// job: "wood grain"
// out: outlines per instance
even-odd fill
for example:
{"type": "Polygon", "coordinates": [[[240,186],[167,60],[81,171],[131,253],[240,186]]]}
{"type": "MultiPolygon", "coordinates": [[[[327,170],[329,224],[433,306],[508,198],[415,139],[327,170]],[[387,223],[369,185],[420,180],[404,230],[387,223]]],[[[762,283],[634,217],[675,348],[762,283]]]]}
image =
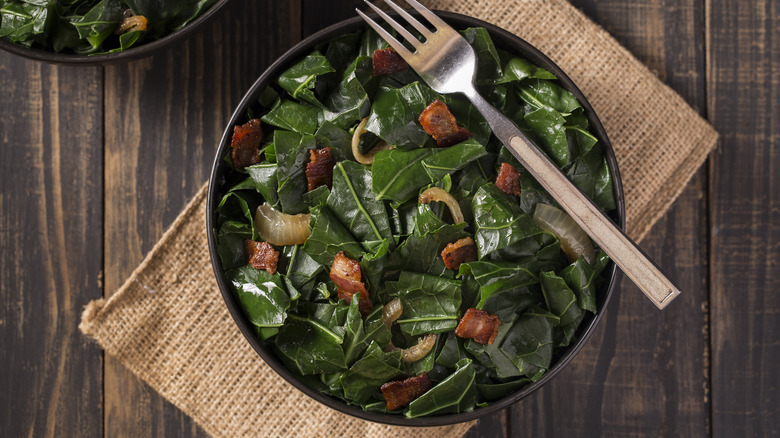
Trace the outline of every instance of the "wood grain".
{"type": "MultiPolygon", "coordinates": [[[[83,304],[117,289],[207,177],[215,147],[233,108],[261,70],[300,38],[341,19],[353,16],[358,0],[331,2],[300,0],[282,2],[238,0],[199,35],[148,59],[106,67],[54,67],[0,52],[0,344],[0,432],[1,436],[205,436],[195,424],[112,359],[102,360],[102,351],[76,331],[83,304]]],[[[778,192],[780,105],[780,3],[766,0],[572,0],[714,123],[723,139],[706,172],[701,170],[642,245],[678,282],[684,294],[662,313],[624,280],[600,327],[572,364],[549,384],[510,410],[482,420],[468,437],[537,436],[780,436],[780,344],[777,340],[780,310],[776,275],[780,243],[780,196],[778,192]]]]}
{"type": "Polygon", "coordinates": [[[100,112],[102,108],[102,74],[99,68],[72,68],[56,67],[25,60],[6,53],[0,53],[0,134],[3,142],[0,151],[0,274],[0,361],[3,371],[0,375],[0,434],[4,436],[73,436],[98,437],[102,434],[101,403],[101,350],[78,333],[77,326],[83,303],[100,296],[101,245],[102,137],[100,112]]]}
{"type": "MultiPolygon", "coordinates": [[[[150,58],[106,68],[105,93],[106,158],[105,163],[105,257],[107,294],[115,291],[141,261],[189,199],[207,179],[215,151],[233,109],[251,84],[267,65],[298,40],[300,33],[300,5],[296,2],[245,2],[236,2],[197,36],[150,58]]],[[[107,357],[105,371],[105,427],[107,436],[205,436],[191,420],[136,378],[114,359],[107,357]]]]}
{"type": "Polygon", "coordinates": [[[780,3],[769,1],[738,1],[707,0],[709,28],[707,46],[708,60],[708,111],[712,121],[722,135],[721,145],[711,159],[711,187],[710,191],[711,243],[712,411],[713,437],[748,436],[780,436],[780,374],[777,364],[780,360],[780,309],[778,267],[780,263],[780,157],[777,152],[780,144],[780,3]]]}
{"type": "MultiPolygon", "coordinates": [[[[706,189],[706,175],[700,171],[673,207],[653,229],[641,246],[681,288],[684,293],[663,311],[657,310],[630,281],[624,279],[616,290],[607,312],[593,336],[568,368],[535,394],[514,407],[510,427],[513,436],[522,436],[531,431],[537,436],[613,436],[617,437],[634,436],[707,436],[706,424],[708,413],[705,397],[707,340],[705,335],[707,291],[706,200],[702,195],[706,189]]],[[[703,2],[696,0],[680,2],[667,1],[655,2],[597,1],[571,1],[601,25],[677,91],[695,108],[704,108],[704,57],[700,50],[703,32],[703,2]]]]}

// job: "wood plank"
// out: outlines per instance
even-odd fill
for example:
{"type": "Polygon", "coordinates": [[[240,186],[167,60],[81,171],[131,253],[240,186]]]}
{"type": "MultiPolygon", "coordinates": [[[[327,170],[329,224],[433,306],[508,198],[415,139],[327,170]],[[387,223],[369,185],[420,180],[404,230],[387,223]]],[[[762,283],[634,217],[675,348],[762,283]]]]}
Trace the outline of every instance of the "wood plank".
{"type": "Polygon", "coordinates": [[[711,160],[711,189],[710,193],[711,241],[712,409],[713,437],[751,436],[777,436],[780,432],[780,376],[777,364],[780,360],[780,309],[778,267],[780,260],[780,157],[777,152],[780,147],[780,3],[768,1],[743,1],[707,0],[708,112],[713,124],[721,134],[721,144],[711,160]]]}
{"type": "Polygon", "coordinates": [[[24,59],[2,52],[0,56],[0,137],[0,343],[0,363],[4,364],[0,378],[0,430],[3,436],[73,436],[98,437],[102,435],[101,391],[102,385],[102,354],[99,347],[85,338],[77,329],[83,305],[101,295],[100,275],[102,246],[101,234],[102,172],[102,69],[56,67],[24,59]]]}
{"type": "MultiPolygon", "coordinates": [[[[678,284],[685,293],[661,313],[627,279],[622,281],[598,329],[569,367],[536,394],[515,406],[510,427],[513,436],[525,436],[531,430],[535,436],[687,436],[707,436],[708,409],[705,400],[707,342],[706,337],[707,263],[706,173],[700,171],[664,218],[653,229],[641,245],[678,284]]],[[[571,2],[605,28],[696,108],[704,108],[704,58],[701,50],[703,29],[703,2],[699,0],[678,1],[576,0],[571,2]]]]}
{"type": "MultiPolygon", "coordinates": [[[[105,103],[106,144],[105,175],[105,273],[107,295],[113,293],[131,273],[200,186],[207,180],[216,147],[234,107],[262,70],[300,38],[300,6],[298,2],[236,2],[197,36],[150,58],[106,68],[105,103]]],[[[105,368],[105,428],[107,436],[206,436],[193,421],[136,378],[114,359],[107,356],[105,368]]]]}

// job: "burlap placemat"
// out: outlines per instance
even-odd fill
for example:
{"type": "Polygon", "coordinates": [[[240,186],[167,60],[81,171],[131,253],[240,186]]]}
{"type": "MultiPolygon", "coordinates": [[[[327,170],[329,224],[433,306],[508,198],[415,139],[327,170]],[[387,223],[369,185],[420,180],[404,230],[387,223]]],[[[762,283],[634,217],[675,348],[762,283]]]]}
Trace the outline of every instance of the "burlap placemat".
{"type": "MultiPolygon", "coordinates": [[[[415,429],[374,424],[333,411],[312,400],[282,380],[259,358],[231,320],[214,280],[208,253],[205,225],[205,186],[195,197],[119,291],[108,299],[88,303],[79,328],[166,398],[193,418],[205,431],[216,437],[261,436],[324,436],[355,437],[392,435],[398,437],[457,437],[463,435],[473,423],[444,427],[415,429]]],[[[599,115],[616,151],[626,195],[628,234],[639,241],[675,199],[715,145],[718,134],[686,104],[610,36],[564,0],[429,0],[430,7],[459,12],[492,22],[528,40],[558,63],[580,87],[599,115]]]]}

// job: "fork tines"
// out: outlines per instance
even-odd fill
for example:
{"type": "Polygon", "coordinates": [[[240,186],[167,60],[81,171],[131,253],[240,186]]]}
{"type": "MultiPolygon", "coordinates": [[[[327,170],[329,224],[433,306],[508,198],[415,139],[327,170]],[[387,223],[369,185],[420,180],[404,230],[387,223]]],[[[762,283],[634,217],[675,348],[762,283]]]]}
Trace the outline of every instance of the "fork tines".
{"type": "MultiPolygon", "coordinates": [[[[358,9],[356,9],[358,14],[404,58],[413,57],[416,52],[412,52],[390,33],[383,28],[375,21],[358,9]]],[[[364,0],[370,7],[417,50],[425,41],[421,41],[393,18],[385,12],[367,0],[364,0]]],[[[429,30],[429,29],[405,10],[390,0],[385,0],[385,2],[415,29],[419,32],[426,41],[436,32],[429,30]]],[[[449,27],[445,22],[438,17],[431,11],[415,0],[405,0],[437,29],[449,27]]]]}

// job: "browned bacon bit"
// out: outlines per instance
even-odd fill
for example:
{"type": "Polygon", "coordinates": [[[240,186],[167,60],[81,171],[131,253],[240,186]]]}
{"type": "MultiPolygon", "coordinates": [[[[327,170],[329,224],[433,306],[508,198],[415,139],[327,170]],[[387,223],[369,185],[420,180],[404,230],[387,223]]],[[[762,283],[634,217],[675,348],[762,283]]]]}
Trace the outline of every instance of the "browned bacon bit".
{"type": "Polygon", "coordinates": [[[360,297],[358,306],[361,313],[364,317],[369,314],[373,308],[373,304],[370,299],[364,284],[361,281],[360,263],[346,256],[342,250],[336,254],[331,268],[330,275],[331,280],[336,284],[338,291],[338,297],[344,300],[347,304],[351,303],[354,294],[359,293],[360,297]]]}
{"type": "Polygon", "coordinates": [[[501,164],[500,170],[496,179],[496,185],[502,192],[520,197],[521,193],[521,186],[520,175],[513,166],[505,162],[501,164]]]}
{"type": "Polygon", "coordinates": [[[265,269],[271,274],[276,273],[279,256],[279,252],[274,249],[272,245],[266,242],[259,242],[251,240],[244,240],[245,248],[248,259],[248,264],[257,269],[265,269]]]}
{"type": "Polygon", "coordinates": [[[333,169],[334,163],[331,157],[331,150],[329,146],[321,149],[310,149],[310,161],[307,165],[305,174],[307,179],[308,189],[310,191],[320,186],[325,185],[331,188],[332,184],[333,169]]]}
{"type": "Polygon", "coordinates": [[[442,251],[441,255],[445,264],[448,269],[457,271],[462,263],[470,262],[477,260],[477,248],[474,240],[470,237],[465,237],[447,245],[442,251]]]}
{"type": "Polygon", "coordinates": [[[409,67],[405,60],[391,47],[384,49],[378,49],[373,52],[372,57],[372,74],[374,77],[386,74],[389,74],[405,70],[409,67]]]}
{"type": "Polygon", "coordinates": [[[456,335],[463,338],[473,338],[475,342],[482,344],[493,344],[498,332],[498,328],[501,322],[497,315],[489,315],[486,311],[473,308],[469,308],[460,321],[455,331],[456,335]]]}
{"type": "Polygon", "coordinates": [[[424,130],[436,140],[439,147],[448,147],[454,145],[474,136],[467,128],[457,126],[456,119],[444,103],[439,100],[435,100],[423,110],[418,119],[424,130]]]}
{"type": "Polygon", "coordinates": [[[263,132],[261,126],[261,121],[258,119],[253,119],[243,125],[239,125],[235,126],[231,142],[232,151],[231,156],[234,167],[239,168],[243,168],[259,162],[260,158],[259,148],[263,138],[263,132]]]}
{"type": "Polygon", "coordinates": [[[380,389],[386,401],[387,409],[392,411],[406,406],[414,400],[432,388],[432,384],[426,372],[422,372],[419,376],[409,378],[402,380],[388,382],[382,385],[380,389]]]}

